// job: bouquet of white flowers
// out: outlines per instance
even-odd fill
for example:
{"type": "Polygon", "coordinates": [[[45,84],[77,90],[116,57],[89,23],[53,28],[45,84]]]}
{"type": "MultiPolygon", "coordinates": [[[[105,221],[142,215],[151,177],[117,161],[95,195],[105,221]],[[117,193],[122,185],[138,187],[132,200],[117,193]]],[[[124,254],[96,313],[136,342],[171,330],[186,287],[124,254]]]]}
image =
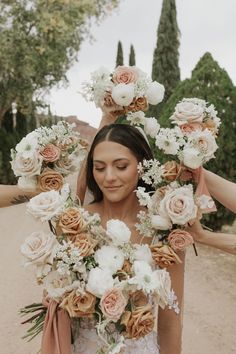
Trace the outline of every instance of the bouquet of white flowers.
{"type": "Polygon", "coordinates": [[[161,102],[164,96],[164,86],[157,82],[152,80],[148,75],[138,68],[134,66],[127,67],[125,66],[119,66],[112,72],[111,72],[105,68],[101,68],[91,74],[91,81],[83,83],[83,95],[87,101],[94,101],[97,107],[116,107],[120,114],[124,114],[128,112],[143,111],[147,110],[149,104],[155,105],[161,102]]]}
{"type": "Polygon", "coordinates": [[[21,251],[26,259],[26,265],[33,265],[36,269],[36,275],[39,283],[43,284],[49,297],[59,303],[59,307],[67,311],[70,317],[76,319],[91,319],[104,345],[100,353],[118,353],[124,345],[124,338],[138,339],[147,335],[153,330],[156,322],[156,306],[159,305],[163,308],[167,306],[178,312],[178,305],[171,286],[169,273],[164,269],[156,267],[150,246],[130,243],[131,232],[124,222],[117,220],[109,220],[106,225],[106,229],[102,228],[98,214],[90,214],[71,200],[68,189],[64,188],[62,193],[53,191],[43,193],[31,199],[28,205],[28,209],[34,216],[44,220],[49,220],[55,226],[50,229],[55,233],[35,232],[27,238],[21,247],[21,251]],[[58,200],[61,200],[61,208],[58,208],[58,200]]]}
{"type": "Polygon", "coordinates": [[[74,125],[61,120],[56,125],[52,125],[50,128],[46,127],[41,127],[36,129],[21,140],[11,152],[12,159],[11,163],[15,176],[19,177],[18,182],[19,187],[23,189],[34,190],[37,188],[43,191],[54,190],[60,190],[64,183],[63,178],[79,169],[84,158],[88,144],[85,140],[81,138],[79,133],[73,130],[74,125]]]}

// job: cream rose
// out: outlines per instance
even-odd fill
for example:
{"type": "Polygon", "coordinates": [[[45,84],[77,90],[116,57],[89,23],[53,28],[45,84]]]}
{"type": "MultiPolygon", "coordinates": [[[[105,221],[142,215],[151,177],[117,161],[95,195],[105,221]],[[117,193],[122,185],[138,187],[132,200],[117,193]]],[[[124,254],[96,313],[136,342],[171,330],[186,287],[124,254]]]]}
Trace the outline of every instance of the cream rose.
{"type": "Polygon", "coordinates": [[[172,115],[170,119],[175,123],[179,124],[180,125],[188,123],[197,122],[201,123],[203,122],[204,114],[204,107],[191,101],[185,100],[176,105],[174,114],[172,115]]]}
{"type": "Polygon", "coordinates": [[[134,83],[137,81],[138,77],[138,70],[137,72],[136,68],[123,66],[118,66],[115,70],[113,74],[113,82],[117,84],[123,83],[124,84],[134,83]]]}
{"type": "Polygon", "coordinates": [[[52,144],[47,144],[40,152],[41,156],[42,156],[44,161],[47,162],[54,162],[58,160],[60,156],[61,150],[56,146],[52,144]]]}
{"type": "Polygon", "coordinates": [[[191,234],[184,230],[178,229],[174,229],[168,236],[168,240],[171,247],[174,251],[183,251],[190,245],[194,242],[192,237],[191,234]]]}
{"type": "Polygon", "coordinates": [[[195,131],[202,131],[203,129],[203,128],[202,124],[197,122],[193,122],[193,123],[184,124],[180,126],[181,131],[186,135],[190,134],[195,131]]]}
{"type": "Polygon", "coordinates": [[[154,214],[154,215],[151,216],[151,224],[154,229],[159,230],[167,230],[171,228],[172,226],[172,224],[170,218],[154,214]]]}
{"type": "Polygon", "coordinates": [[[102,297],[100,301],[100,304],[103,315],[107,318],[115,322],[119,320],[119,319],[123,313],[127,304],[127,301],[122,292],[120,289],[114,287],[104,292],[102,297]]]}
{"type": "Polygon", "coordinates": [[[42,166],[43,158],[36,152],[35,152],[30,156],[32,157],[24,158],[19,152],[11,162],[11,165],[14,172],[15,176],[33,177],[40,174],[42,166]]]}
{"type": "Polygon", "coordinates": [[[38,184],[39,188],[43,191],[47,191],[54,190],[58,191],[62,188],[63,184],[63,178],[61,174],[51,169],[45,169],[42,174],[38,177],[38,184]]]}
{"type": "Polygon", "coordinates": [[[62,197],[57,191],[51,191],[47,192],[44,192],[32,198],[31,199],[27,205],[27,211],[35,217],[41,219],[41,221],[47,221],[51,219],[61,213],[63,206],[64,199],[62,197]]]}
{"type": "Polygon", "coordinates": [[[189,143],[194,147],[199,150],[199,152],[203,155],[204,159],[205,162],[214,157],[214,154],[218,147],[216,143],[215,138],[210,131],[206,129],[207,130],[201,131],[197,131],[192,134],[189,143]]]}
{"type": "Polygon", "coordinates": [[[164,198],[161,200],[159,209],[160,215],[167,216],[170,218],[173,224],[184,225],[189,221],[196,218],[197,212],[197,207],[194,202],[193,190],[189,187],[180,187],[166,194],[164,198]]]}

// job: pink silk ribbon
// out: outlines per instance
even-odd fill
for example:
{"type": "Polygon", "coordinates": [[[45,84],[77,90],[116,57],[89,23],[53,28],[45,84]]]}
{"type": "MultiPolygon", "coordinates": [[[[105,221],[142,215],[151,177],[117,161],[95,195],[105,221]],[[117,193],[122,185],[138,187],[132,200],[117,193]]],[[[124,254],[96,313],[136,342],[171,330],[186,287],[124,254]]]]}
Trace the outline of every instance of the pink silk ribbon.
{"type": "Polygon", "coordinates": [[[208,213],[217,211],[215,204],[213,200],[207,187],[204,175],[204,170],[202,166],[197,169],[193,171],[192,171],[194,178],[198,184],[197,187],[195,194],[198,197],[202,197],[200,196],[205,195],[211,198],[213,203],[212,207],[209,207],[203,210],[204,213],[208,213]]]}
{"type": "Polygon", "coordinates": [[[47,308],[47,312],[44,324],[43,330],[41,350],[41,354],[71,354],[71,329],[70,318],[67,312],[59,307],[59,304],[55,301],[51,299],[43,297],[43,303],[47,308]]]}

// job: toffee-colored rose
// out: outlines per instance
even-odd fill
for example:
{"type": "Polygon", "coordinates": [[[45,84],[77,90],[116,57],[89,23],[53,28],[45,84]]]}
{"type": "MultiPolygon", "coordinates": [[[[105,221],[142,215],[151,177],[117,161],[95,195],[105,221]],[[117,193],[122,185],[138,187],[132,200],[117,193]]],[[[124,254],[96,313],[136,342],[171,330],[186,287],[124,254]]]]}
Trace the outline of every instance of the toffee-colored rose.
{"type": "Polygon", "coordinates": [[[146,98],[144,97],[137,97],[139,98],[134,98],[133,100],[128,106],[124,107],[125,111],[125,113],[131,112],[146,111],[148,108],[148,103],[146,98]]]}
{"type": "Polygon", "coordinates": [[[77,208],[73,207],[71,207],[66,210],[60,217],[58,225],[61,229],[63,233],[69,236],[76,235],[84,231],[86,226],[86,223],[80,212],[77,208]]]}
{"type": "Polygon", "coordinates": [[[194,242],[192,237],[190,233],[184,230],[178,229],[174,229],[168,236],[168,240],[171,247],[174,251],[183,251],[190,245],[194,242]]]}
{"type": "Polygon", "coordinates": [[[140,307],[131,312],[130,311],[126,311],[122,317],[121,322],[121,324],[124,324],[126,328],[126,333],[124,334],[126,338],[134,339],[138,339],[143,337],[150,333],[153,330],[154,326],[154,317],[152,313],[152,309],[151,305],[147,305],[143,307],[140,307]]]}
{"type": "Polygon", "coordinates": [[[168,161],[164,164],[164,168],[163,177],[164,179],[171,182],[176,180],[179,175],[181,171],[181,166],[173,160],[172,161],[168,161]]]}
{"type": "Polygon", "coordinates": [[[60,156],[61,150],[56,146],[52,144],[47,144],[42,151],[40,151],[41,156],[42,156],[44,161],[47,162],[54,162],[58,160],[60,156]]]}
{"type": "Polygon", "coordinates": [[[130,294],[130,299],[133,307],[136,308],[146,306],[148,303],[148,298],[146,294],[141,290],[138,290],[130,294]]]}
{"type": "Polygon", "coordinates": [[[138,77],[138,73],[136,69],[131,67],[122,66],[118,66],[115,70],[113,74],[113,82],[117,84],[122,83],[127,84],[136,82],[138,77]]]}
{"type": "Polygon", "coordinates": [[[150,247],[152,254],[152,256],[156,264],[161,268],[167,268],[172,265],[182,263],[181,259],[178,256],[174,251],[172,248],[167,245],[155,244],[156,245],[151,245],[150,247]]]}
{"type": "Polygon", "coordinates": [[[124,311],[127,304],[127,301],[122,292],[120,289],[114,287],[114,288],[107,290],[103,295],[100,301],[101,310],[105,317],[116,322],[121,316],[124,311]]]}
{"type": "Polygon", "coordinates": [[[74,245],[78,248],[82,257],[86,257],[94,253],[94,247],[96,246],[96,242],[92,239],[91,235],[87,233],[82,233],[80,234],[75,236],[75,238],[73,241],[74,245]]]}
{"type": "Polygon", "coordinates": [[[60,305],[60,307],[64,309],[69,313],[70,317],[87,317],[91,318],[95,312],[96,297],[90,293],[88,292],[83,293],[85,294],[79,294],[77,295],[75,290],[73,290],[73,291],[68,294],[70,295],[66,295],[60,305]]]}
{"type": "Polygon", "coordinates": [[[38,183],[39,189],[45,192],[52,190],[56,190],[57,191],[61,190],[61,189],[63,185],[63,178],[61,174],[51,169],[45,169],[42,174],[38,177],[38,183]]]}

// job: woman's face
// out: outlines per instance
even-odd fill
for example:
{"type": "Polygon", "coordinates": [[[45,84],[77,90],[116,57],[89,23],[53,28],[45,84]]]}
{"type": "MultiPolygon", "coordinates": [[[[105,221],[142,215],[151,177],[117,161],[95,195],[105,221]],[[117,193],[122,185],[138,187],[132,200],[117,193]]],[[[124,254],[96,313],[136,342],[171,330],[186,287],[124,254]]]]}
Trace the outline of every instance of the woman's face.
{"type": "Polygon", "coordinates": [[[131,151],[126,147],[117,143],[109,141],[105,141],[100,143],[95,147],[93,157],[93,174],[96,182],[102,192],[104,197],[111,202],[118,202],[126,198],[133,193],[137,186],[138,182],[138,174],[137,167],[138,161],[131,151]]]}

